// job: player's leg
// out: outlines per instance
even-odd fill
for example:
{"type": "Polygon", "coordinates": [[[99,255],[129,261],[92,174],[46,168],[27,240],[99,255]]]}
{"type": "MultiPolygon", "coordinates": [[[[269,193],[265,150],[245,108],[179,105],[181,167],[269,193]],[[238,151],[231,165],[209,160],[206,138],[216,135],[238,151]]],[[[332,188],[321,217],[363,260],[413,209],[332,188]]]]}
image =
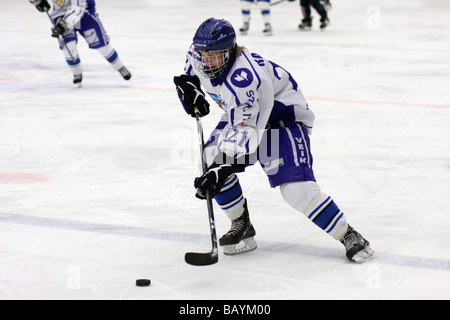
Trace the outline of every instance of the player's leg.
{"type": "Polygon", "coordinates": [[[77,38],[75,30],[71,30],[63,35],[63,40],[64,38],[65,46],[59,37],[58,41],[60,49],[63,52],[66,62],[70,69],[73,75],[73,83],[81,88],[82,76],[83,71],[81,62],[77,48],[77,38]]]}
{"type": "Polygon", "coordinates": [[[340,241],[345,247],[346,251],[346,255],[349,260],[357,262],[363,262],[370,259],[374,256],[374,252],[370,247],[370,243],[359,233],[347,224],[345,215],[330,196],[321,192],[317,183],[312,181],[306,181],[302,182],[291,182],[281,185],[280,189],[284,200],[295,209],[303,214],[317,226],[335,239],[340,241]]]}
{"type": "Polygon", "coordinates": [[[97,14],[86,13],[83,17],[80,22],[80,29],[79,31],[83,36],[91,49],[96,49],[111,65],[114,69],[118,71],[125,80],[129,80],[131,78],[131,74],[127,68],[125,67],[118,54],[114,47],[110,44],[110,40],[97,14]]]}
{"type": "Polygon", "coordinates": [[[321,18],[320,21],[321,23],[320,28],[323,29],[327,27],[329,23],[328,15],[326,9],[322,3],[318,0],[309,0],[311,5],[319,14],[321,18]]]}
{"type": "MultiPolygon", "coordinates": [[[[227,180],[221,190],[214,198],[218,205],[231,221],[231,226],[228,232],[219,239],[219,243],[225,254],[230,255],[246,252],[256,249],[257,245],[254,239],[256,232],[250,220],[247,204],[247,200],[244,196],[237,174],[232,174],[227,180]]],[[[221,132],[227,122],[220,122],[206,143],[205,154],[205,159],[209,166],[218,154],[216,143],[221,132]]]]}
{"type": "Polygon", "coordinates": [[[270,22],[271,18],[270,4],[270,0],[258,0],[258,5],[260,8],[264,25],[263,33],[268,36],[272,35],[272,27],[270,22]]]}
{"type": "Polygon", "coordinates": [[[310,30],[312,26],[312,21],[310,5],[310,0],[300,0],[300,4],[303,17],[300,24],[299,25],[299,29],[304,30],[310,30]]]}
{"type": "Polygon", "coordinates": [[[241,12],[243,24],[241,28],[239,30],[241,34],[242,35],[246,35],[249,29],[249,25],[251,16],[251,7],[254,1],[252,0],[242,0],[240,1],[241,5],[241,12]]]}
{"type": "Polygon", "coordinates": [[[306,129],[299,123],[284,121],[280,121],[272,124],[268,136],[273,136],[276,130],[279,137],[279,143],[277,152],[272,149],[270,154],[278,154],[278,167],[274,167],[274,160],[262,164],[268,176],[272,187],[279,186],[284,200],[297,211],[301,212],[318,227],[331,236],[345,245],[347,258],[352,261],[361,262],[371,258],[373,254],[368,241],[347,224],[345,215],[330,196],[322,192],[315,179],[312,167],[313,159],[310,147],[310,141],[306,129]]]}
{"type": "Polygon", "coordinates": [[[220,192],[214,198],[223,211],[231,221],[231,226],[228,232],[223,235],[219,240],[219,244],[223,249],[225,254],[231,255],[250,251],[256,249],[257,245],[254,239],[256,232],[250,220],[249,213],[247,205],[247,201],[244,197],[237,175],[233,174],[229,178],[220,192]]]}
{"type": "Polygon", "coordinates": [[[118,71],[125,80],[129,80],[132,76],[128,69],[125,67],[118,55],[118,54],[113,46],[110,43],[106,45],[97,49],[100,53],[111,65],[114,69],[118,71]]]}
{"type": "Polygon", "coordinates": [[[347,230],[346,216],[338,207],[330,196],[321,192],[319,185],[314,181],[297,181],[295,182],[289,182],[281,185],[280,190],[284,200],[293,208],[302,213],[316,225],[328,234],[337,240],[339,240],[343,237],[347,230]]]}

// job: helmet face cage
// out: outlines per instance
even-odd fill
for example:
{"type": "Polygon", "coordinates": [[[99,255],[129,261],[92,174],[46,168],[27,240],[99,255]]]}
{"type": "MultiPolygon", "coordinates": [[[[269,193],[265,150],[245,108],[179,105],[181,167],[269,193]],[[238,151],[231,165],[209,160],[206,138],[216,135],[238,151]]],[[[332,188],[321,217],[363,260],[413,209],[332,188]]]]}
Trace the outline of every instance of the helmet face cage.
{"type": "Polygon", "coordinates": [[[194,59],[194,67],[207,78],[217,78],[222,74],[230,61],[231,52],[229,51],[236,47],[236,35],[233,27],[228,21],[221,19],[209,18],[200,25],[195,34],[193,40],[193,44],[194,50],[192,50],[194,59]]]}
{"type": "Polygon", "coordinates": [[[230,59],[230,50],[228,49],[209,51],[204,50],[194,49],[193,55],[194,59],[194,67],[207,78],[212,79],[219,77],[227,66],[230,59]]]}

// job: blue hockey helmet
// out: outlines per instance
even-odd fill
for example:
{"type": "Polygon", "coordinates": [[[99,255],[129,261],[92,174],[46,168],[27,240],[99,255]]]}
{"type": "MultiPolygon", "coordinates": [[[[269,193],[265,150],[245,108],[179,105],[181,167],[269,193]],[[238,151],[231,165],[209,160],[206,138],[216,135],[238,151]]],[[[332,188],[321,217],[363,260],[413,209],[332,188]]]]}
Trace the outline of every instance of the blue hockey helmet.
{"type": "Polygon", "coordinates": [[[200,50],[213,51],[227,49],[231,46],[233,49],[236,45],[236,34],[234,29],[230,22],[222,19],[209,18],[200,25],[195,34],[193,40],[193,44],[196,50],[200,50]]]}
{"type": "Polygon", "coordinates": [[[194,55],[194,64],[197,70],[199,70],[206,78],[216,78],[220,76],[227,66],[236,50],[236,34],[234,28],[228,21],[221,19],[209,18],[200,25],[195,34],[193,39],[194,55]]]}

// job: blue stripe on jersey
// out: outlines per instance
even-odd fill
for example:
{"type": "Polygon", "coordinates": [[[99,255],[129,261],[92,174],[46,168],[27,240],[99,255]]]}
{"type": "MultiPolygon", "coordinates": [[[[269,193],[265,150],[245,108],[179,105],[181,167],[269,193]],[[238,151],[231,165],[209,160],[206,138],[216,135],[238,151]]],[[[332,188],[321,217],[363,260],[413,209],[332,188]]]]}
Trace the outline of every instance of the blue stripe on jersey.
{"type": "Polygon", "coordinates": [[[210,79],[211,84],[215,87],[219,85],[221,85],[225,82],[228,75],[234,65],[235,59],[231,61],[229,61],[229,62],[225,69],[220,75],[219,77],[214,79],[210,79]]]}
{"type": "Polygon", "coordinates": [[[66,19],[72,15],[73,13],[74,15],[74,12],[70,12],[69,14],[64,17],[66,19]]]}
{"type": "Polygon", "coordinates": [[[249,58],[245,53],[244,51],[242,54],[245,58],[246,58],[250,65],[253,70],[255,76],[257,77],[258,81],[257,89],[259,89],[260,86],[262,82],[260,77],[249,58]]]}
{"type": "Polygon", "coordinates": [[[192,65],[189,65],[188,69],[184,72],[189,75],[190,75],[192,71],[193,67],[192,69],[192,65]]]}
{"type": "Polygon", "coordinates": [[[277,70],[275,69],[279,68],[283,70],[288,74],[290,82],[291,82],[295,91],[298,91],[298,85],[297,83],[290,73],[279,65],[271,61],[268,62],[271,64],[272,64],[275,77],[281,80],[281,78],[278,74],[277,70]]]}
{"type": "Polygon", "coordinates": [[[95,13],[95,9],[96,3],[95,5],[95,0],[88,0],[86,1],[87,5],[87,9],[91,14],[94,13],[95,13]]]}
{"type": "Polygon", "coordinates": [[[228,82],[228,81],[225,80],[224,83],[225,85],[233,95],[234,95],[236,104],[239,105],[241,104],[239,99],[236,93],[233,88],[228,82]]]}

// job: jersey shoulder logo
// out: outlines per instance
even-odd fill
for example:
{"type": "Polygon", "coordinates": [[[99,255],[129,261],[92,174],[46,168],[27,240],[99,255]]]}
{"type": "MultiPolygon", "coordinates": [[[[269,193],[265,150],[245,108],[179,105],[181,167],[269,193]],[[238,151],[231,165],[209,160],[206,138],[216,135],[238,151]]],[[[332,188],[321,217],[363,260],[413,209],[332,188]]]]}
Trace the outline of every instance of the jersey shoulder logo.
{"type": "Polygon", "coordinates": [[[224,106],[222,98],[218,95],[213,93],[208,93],[211,98],[217,103],[219,107],[223,109],[224,106]]]}
{"type": "Polygon", "coordinates": [[[235,86],[241,88],[248,87],[253,81],[253,74],[248,69],[244,68],[240,68],[236,70],[235,70],[233,74],[231,76],[231,83],[235,86]]]}
{"type": "Polygon", "coordinates": [[[66,3],[65,2],[67,1],[63,0],[56,0],[55,3],[55,4],[61,8],[65,6],[66,3]]]}

